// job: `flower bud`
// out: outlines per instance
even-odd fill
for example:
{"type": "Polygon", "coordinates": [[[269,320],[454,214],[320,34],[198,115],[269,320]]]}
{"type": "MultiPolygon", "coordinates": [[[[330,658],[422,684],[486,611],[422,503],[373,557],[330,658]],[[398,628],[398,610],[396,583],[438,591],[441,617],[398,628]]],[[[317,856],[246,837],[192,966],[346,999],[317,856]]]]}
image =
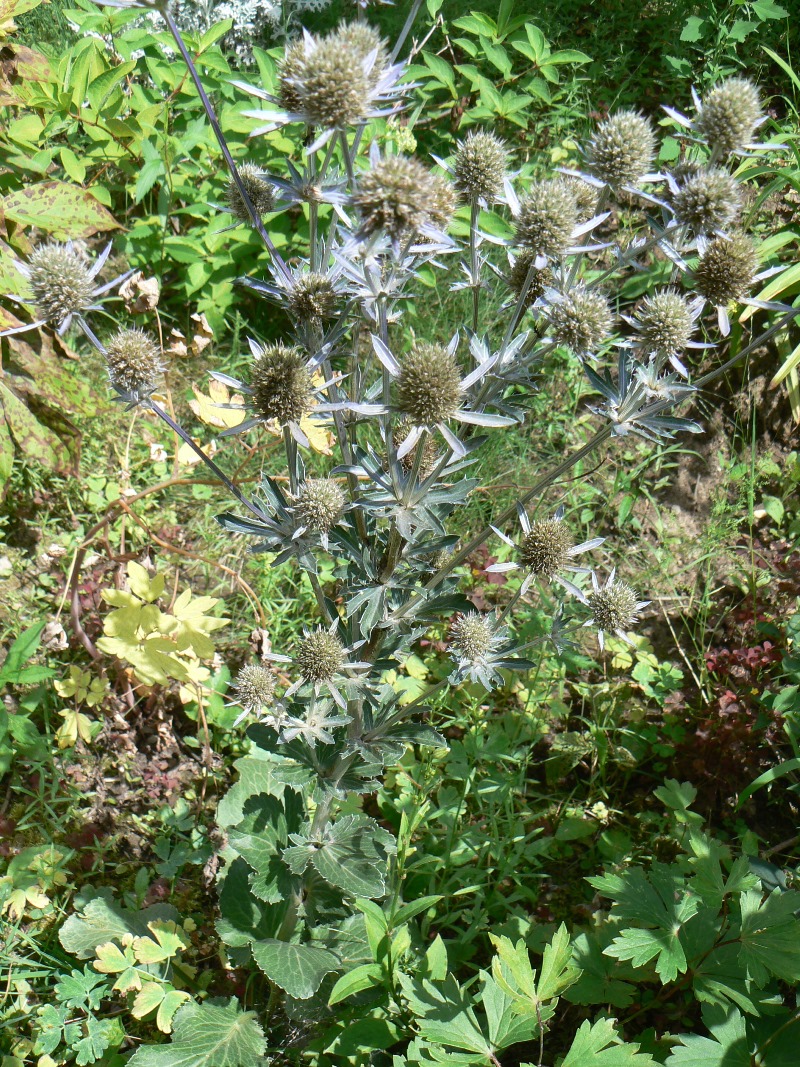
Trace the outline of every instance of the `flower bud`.
{"type": "Polygon", "coordinates": [[[294,513],[299,525],[307,527],[312,530],[323,533],[329,532],[340,520],[347,501],[344,492],[335,480],[328,478],[307,478],[300,487],[298,496],[293,508],[294,513]]]}
{"type": "Polygon", "coordinates": [[[709,233],[726,227],[738,217],[742,206],[742,196],[740,188],[735,179],[725,171],[711,167],[688,178],[672,196],[671,201],[678,222],[687,225],[696,233],[709,233]]]}
{"type": "Polygon", "coordinates": [[[298,322],[316,325],[332,317],[336,310],[337,294],[334,286],[328,277],[316,272],[307,272],[296,276],[288,293],[287,306],[290,313],[298,322]]]}
{"type": "Polygon", "coordinates": [[[389,156],[359,177],[353,201],[361,217],[361,229],[365,234],[370,235],[383,231],[396,240],[417,230],[428,221],[437,191],[430,171],[414,157],[389,156]]]}
{"type": "Polygon", "coordinates": [[[601,293],[587,288],[580,282],[571,291],[552,303],[548,308],[547,315],[550,322],[552,335],[557,342],[570,348],[578,355],[582,356],[592,354],[603,340],[610,335],[613,324],[613,315],[606,299],[601,293]]]}
{"type": "Polygon", "coordinates": [[[533,265],[537,254],[530,249],[521,249],[512,266],[508,278],[508,284],[518,299],[522,293],[530,272],[531,276],[525,299],[524,307],[529,308],[553,282],[553,275],[549,268],[538,269],[533,265]]]}
{"type": "Polygon", "coordinates": [[[346,22],[343,20],[334,32],[334,36],[340,43],[342,48],[351,51],[363,60],[376,51],[375,61],[367,78],[371,87],[376,84],[382,72],[390,63],[390,55],[385,42],[376,29],[363,21],[346,22]]]}
{"type": "Polygon", "coordinates": [[[160,351],[154,340],[145,332],[137,328],[119,330],[108,342],[106,348],[106,359],[110,381],[122,396],[134,402],[139,402],[149,397],[154,392],[163,373],[163,367],[160,351]]]}
{"type": "Polygon", "coordinates": [[[624,185],[637,183],[651,168],[655,157],[655,136],[648,120],[634,111],[625,110],[615,114],[599,125],[590,143],[588,154],[588,171],[610,186],[617,188],[624,185]]]}
{"type": "Polygon", "coordinates": [[[301,101],[298,87],[298,83],[303,73],[305,57],[304,39],[297,39],[288,44],[278,69],[279,99],[283,108],[290,112],[298,112],[301,106],[301,101]]]}
{"type": "Polygon", "coordinates": [[[710,91],[703,101],[694,126],[712,150],[724,154],[735,152],[751,141],[762,112],[759,90],[748,78],[730,77],[710,91]]]}
{"type": "Polygon", "coordinates": [[[476,610],[459,616],[452,625],[450,632],[450,648],[456,652],[460,658],[465,659],[473,665],[479,664],[488,652],[492,650],[494,643],[494,634],[489,617],[485,617],[476,610]]]}
{"type": "Polygon", "coordinates": [[[273,703],[276,684],[275,676],[272,671],[259,665],[247,665],[241,669],[237,675],[233,686],[237,692],[237,701],[246,712],[255,713],[273,703]]]}
{"type": "MultiPolygon", "coordinates": [[[[262,218],[274,209],[275,200],[274,189],[261,169],[251,163],[244,163],[237,169],[240,179],[258,217],[262,218]]],[[[228,209],[240,222],[251,223],[251,217],[241,193],[232,176],[227,183],[226,198],[228,209]]]]}
{"type": "Polygon", "coordinates": [[[458,144],[454,162],[455,187],[466,201],[482,200],[492,202],[502,190],[507,166],[508,155],[503,143],[491,132],[478,131],[469,133],[464,141],[458,144]]]}
{"type": "Polygon", "coordinates": [[[729,238],[718,237],[710,242],[701,256],[693,278],[693,289],[713,305],[723,307],[732,301],[740,300],[747,295],[753,283],[758,267],[758,256],[752,240],[745,233],[734,233],[729,238]]]}
{"type": "Polygon", "coordinates": [[[312,379],[302,351],[296,347],[288,347],[281,343],[265,346],[255,361],[251,374],[252,402],[257,415],[266,421],[275,420],[282,426],[290,422],[298,422],[312,409],[312,379]]]}
{"type": "Polygon", "coordinates": [[[415,426],[429,426],[450,419],[458,409],[461,397],[460,372],[454,356],[443,346],[418,342],[401,361],[401,369],[398,379],[398,410],[415,426]]]}
{"type": "Polygon", "coordinates": [[[563,521],[556,519],[531,522],[530,531],[525,534],[518,546],[520,564],[537,576],[551,578],[571,560],[570,551],[573,547],[573,542],[569,528],[563,521]]]}
{"type": "Polygon", "coordinates": [[[321,629],[307,635],[298,650],[296,658],[297,665],[304,679],[310,682],[323,682],[331,680],[337,673],[345,662],[345,651],[337,636],[321,629]]]}
{"type": "Polygon", "coordinates": [[[60,323],[69,316],[89,307],[93,303],[94,284],[86,258],[70,244],[49,242],[34,249],[28,263],[28,275],[33,299],[40,317],[49,322],[60,323]]]}
{"type": "Polygon", "coordinates": [[[295,82],[301,110],[308,123],[327,129],[336,128],[341,129],[358,122],[370,106],[370,80],[364,69],[364,55],[337,34],[322,38],[315,38],[311,44],[306,42],[299,73],[295,82]]]}
{"type": "Polygon", "coordinates": [[[673,290],[667,289],[642,298],[635,312],[634,320],[638,330],[638,341],[647,352],[662,357],[667,357],[682,350],[691,339],[694,328],[694,322],[691,309],[685,299],[673,290]]]}
{"type": "MultiPolygon", "coordinates": [[[[435,438],[428,433],[423,442],[418,443],[399,460],[403,469],[407,474],[412,471],[415,463],[418,450],[422,448],[418,471],[419,480],[424,480],[434,468],[438,458],[435,438]]],[[[394,427],[392,433],[392,440],[396,452],[411,432],[414,424],[407,418],[402,418],[394,427]]]]}
{"type": "Polygon", "coordinates": [[[587,597],[594,621],[599,630],[610,632],[627,631],[636,619],[638,600],[634,590],[624,582],[614,582],[614,583],[590,592],[587,597]]]}
{"type": "Polygon", "coordinates": [[[578,207],[574,194],[567,183],[557,178],[533,183],[521,203],[519,216],[516,221],[516,242],[538,255],[561,256],[571,244],[572,236],[578,220],[578,207]]]}

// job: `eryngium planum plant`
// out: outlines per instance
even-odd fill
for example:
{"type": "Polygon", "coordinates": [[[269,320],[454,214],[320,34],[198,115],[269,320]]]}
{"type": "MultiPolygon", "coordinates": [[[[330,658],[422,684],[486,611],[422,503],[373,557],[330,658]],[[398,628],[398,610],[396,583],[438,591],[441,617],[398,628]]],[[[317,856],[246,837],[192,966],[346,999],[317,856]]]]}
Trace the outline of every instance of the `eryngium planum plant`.
{"type": "MultiPolygon", "coordinates": [[[[238,169],[173,18],[164,13],[231,169],[230,202],[236,218],[258,230],[271,254],[270,277],[241,279],[250,289],[282,307],[292,325],[284,338],[264,347],[252,342],[250,368],[241,381],[214,371],[214,377],[245,394],[251,417],[233,431],[258,436],[266,423],[284,434],[285,466],[252,498],[200,452],[238,502],[218,520],[274,565],[302,569],[316,594],[317,612],[293,647],[271,651],[239,672],[231,695],[249,718],[250,753],[238,764],[241,777],[220,805],[219,822],[227,834],[226,862],[220,876],[220,935],[235,963],[255,962],[274,984],[273,1010],[283,994],[306,1001],[353,963],[364,920],[353,901],[402,893],[394,878],[392,834],[348,800],[373,793],[384,768],[398,760],[407,744],[444,746],[427,715],[434,692],[469,680],[491,690],[531,665],[513,627],[539,589],[555,606],[549,639],[561,650],[585,626],[624,637],[646,605],[633,574],[599,576],[584,560],[603,543],[600,537],[578,544],[556,499],[559,479],[610,439],[632,434],[655,441],[702,428],[673,410],[788,323],[793,310],[749,299],[760,272],[756,247],[744,232],[733,156],[760,123],[755,113],[740,121],[727,99],[744,93],[752,112],[759,95],[739,81],[698,104],[697,120],[671,112],[690,131],[680,172],[650,173],[659,146],[651,120],[632,112],[609,118],[586,148],[586,168],[525,183],[506,171],[514,150],[486,133],[470,134],[436,172],[429,161],[377,152],[372,120],[401,111],[409,100],[399,56],[411,19],[393,52],[373,34],[338,27],[328,38],[308,36],[287,46],[282,99],[272,99],[258,86],[244,87],[263,103],[252,115],[263,129],[284,123],[304,148],[304,169],[254,177],[292,195],[253,199],[253,172],[238,169]],[[476,484],[471,472],[489,432],[525,422],[527,397],[548,385],[542,368],[561,345],[580,362],[596,395],[594,435],[466,543],[460,541],[459,513],[476,484]],[[409,301],[426,299],[417,282],[421,267],[443,271],[448,259],[462,268],[465,324],[451,339],[411,334],[402,317],[409,301]],[[500,614],[477,612],[460,590],[459,565],[489,540],[508,557],[493,570],[521,570],[522,583],[500,614]],[[446,636],[453,672],[419,698],[404,704],[387,677],[432,629],[446,636]],[[287,266],[269,238],[270,214],[288,203],[304,202],[311,239],[304,262],[287,266]],[[728,355],[729,311],[748,301],[775,313],[767,329],[728,355]],[[321,421],[333,429],[338,456],[326,471],[307,473],[308,428],[321,421]],[[480,229],[480,207],[493,203],[512,223],[507,266],[480,229]],[[635,199],[647,219],[636,232],[608,235],[603,226],[619,195],[635,199]],[[669,277],[638,301],[623,298],[623,283],[665,257],[672,264],[669,277]],[[496,344],[479,325],[488,286],[505,293],[505,321],[496,344]],[[471,223],[465,246],[447,232],[459,198],[471,223]],[[333,558],[337,595],[319,577],[323,557],[333,558]],[[697,376],[698,353],[718,366],[697,376]]],[[[189,435],[163,410],[155,394],[160,361],[144,334],[98,336],[88,323],[89,283],[64,302],[61,278],[43,276],[50,245],[27,273],[36,283],[31,297],[55,324],[69,314],[108,361],[111,385],[124,403],[149,408],[196,450],[189,435]]]]}

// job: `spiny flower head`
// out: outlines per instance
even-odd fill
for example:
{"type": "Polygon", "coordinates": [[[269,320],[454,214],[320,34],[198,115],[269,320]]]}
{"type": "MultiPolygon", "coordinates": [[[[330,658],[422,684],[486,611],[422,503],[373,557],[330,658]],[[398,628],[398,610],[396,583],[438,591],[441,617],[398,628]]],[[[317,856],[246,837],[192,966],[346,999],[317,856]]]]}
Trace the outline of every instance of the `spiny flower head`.
{"type": "Polygon", "coordinates": [[[432,207],[438,190],[430,171],[414,157],[388,156],[359,177],[353,202],[361,217],[361,229],[367,236],[383,231],[396,240],[418,229],[430,219],[432,207]]]}
{"type": "Polygon", "coordinates": [[[150,396],[155,390],[163,372],[163,367],[160,350],[154,340],[145,332],[137,328],[119,330],[106,344],[106,359],[110,381],[123,398],[133,403],[138,403],[150,396]]]}
{"type": "Polygon", "coordinates": [[[335,32],[335,37],[340,41],[343,48],[352,50],[364,60],[376,51],[376,57],[370,75],[373,84],[377,81],[380,74],[390,63],[390,57],[385,41],[377,30],[364,21],[347,22],[342,19],[335,32]]]}
{"type": "Polygon", "coordinates": [[[298,322],[317,324],[329,318],[335,313],[337,301],[337,290],[328,276],[311,271],[296,276],[287,297],[287,305],[290,313],[298,322]]]}
{"type": "Polygon", "coordinates": [[[570,551],[574,546],[569,527],[558,518],[531,522],[529,532],[525,533],[518,546],[520,564],[536,575],[551,578],[561,569],[570,564],[571,558],[570,551]]]}
{"type": "Polygon", "coordinates": [[[331,681],[345,663],[345,650],[340,640],[332,632],[320,629],[307,634],[296,653],[296,662],[304,680],[315,683],[331,681]]]}
{"type": "Polygon", "coordinates": [[[275,420],[282,426],[290,422],[298,422],[312,409],[312,379],[303,353],[298,347],[289,347],[280,342],[265,347],[254,362],[251,377],[251,387],[253,391],[253,406],[258,416],[266,421],[275,420]]]}
{"type": "Polygon", "coordinates": [[[633,321],[638,331],[638,341],[645,350],[658,356],[667,357],[682,350],[691,339],[694,328],[694,319],[691,308],[685,299],[674,290],[666,289],[644,297],[636,308],[633,321]]]}
{"type": "Polygon", "coordinates": [[[299,524],[321,533],[328,533],[341,518],[347,501],[344,492],[335,480],[328,478],[307,478],[300,488],[293,510],[299,524]]]}
{"type": "Polygon", "coordinates": [[[607,338],[611,332],[613,324],[613,316],[607,300],[600,292],[586,288],[584,284],[580,283],[567,293],[559,296],[550,305],[547,312],[552,334],[557,342],[570,348],[577,354],[582,356],[593,353],[601,342],[607,338]]]}
{"type": "Polygon", "coordinates": [[[602,631],[614,633],[627,631],[636,619],[640,603],[634,589],[624,582],[614,581],[589,593],[587,597],[595,625],[602,631]]]}
{"type": "Polygon", "coordinates": [[[450,181],[441,175],[431,173],[430,176],[432,188],[427,210],[430,221],[440,230],[445,231],[450,223],[456,207],[456,194],[450,181]]]}
{"type": "Polygon", "coordinates": [[[553,282],[553,275],[549,268],[537,268],[533,265],[537,255],[532,249],[525,248],[520,250],[511,268],[508,278],[508,284],[518,299],[524,288],[530,271],[531,277],[525,300],[525,308],[531,306],[553,282]]]}
{"type": "Polygon", "coordinates": [[[638,182],[651,168],[655,157],[655,135],[648,120],[633,110],[623,110],[610,117],[599,125],[592,138],[588,152],[588,170],[596,177],[610,186],[617,187],[638,182]]]}
{"type": "Polygon", "coordinates": [[[333,128],[341,129],[356,123],[369,110],[371,85],[370,77],[365,70],[365,58],[360,49],[354,47],[336,33],[323,38],[312,38],[304,42],[303,58],[295,82],[300,105],[299,110],[309,123],[326,129],[333,128]]]}
{"type": "Polygon", "coordinates": [[[297,112],[302,104],[298,88],[299,80],[302,76],[305,59],[305,47],[302,39],[296,39],[288,44],[278,68],[279,100],[282,106],[289,112],[297,112]]]}
{"type": "Polygon", "coordinates": [[[478,200],[492,202],[502,190],[508,159],[508,154],[502,141],[490,132],[478,131],[469,133],[464,141],[458,144],[453,166],[455,177],[455,186],[464,199],[469,201],[478,200]]]}
{"type": "Polygon", "coordinates": [[[732,176],[719,168],[709,168],[689,177],[672,195],[672,205],[678,222],[687,225],[696,233],[709,233],[726,227],[737,218],[742,206],[742,195],[738,184],[732,176]]]}
{"type": "Polygon", "coordinates": [[[246,665],[237,674],[234,686],[237,692],[237,700],[245,712],[254,713],[268,706],[273,702],[276,684],[275,672],[259,665],[246,665]]]}
{"type": "Polygon", "coordinates": [[[565,175],[563,180],[574,196],[578,210],[578,222],[586,222],[596,214],[599,193],[598,189],[575,175],[565,175]]]}
{"type": "Polygon", "coordinates": [[[746,296],[753,283],[758,267],[758,254],[752,241],[745,233],[737,232],[728,237],[717,237],[708,244],[700,258],[693,277],[693,289],[713,305],[723,307],[746,296]]]}
{"type": "Polygon", "coordinates": [[[491,623],[490,617],[485,617],[476,610],[459,616],[452,625],[450,631],[450,647],[463,659],[474,665],[480,663],[493,648],[496,643],[495,631],[491,623]]]}
{"type": "Polygon", "coordinates": [[[452,417],[458,409],[461,396],[461,377],[455,357],[444,346],[422,342],[416,344],[401,362],[401,368],[398,380],[398,410],[415,426],[427,426],[446,421],[452,417]]]}
{"type": "Polygon", "coordinates": [[[762,114],[759,90],[748,78],[730,77],[712,89],[703,100],[694,124],[695,128],[706,141],[711,149],[723,154],[736,152],[751,141],[762,114]]]}
{"type": "Polygon", "coordinates": [[[548,179],[533,183],[520,204],[520,211],[516,221],[516,243],[532,250],[535,254],[555,257],[563,254],[570,245],[573,232],[578,222],[578,208],[574,193],[567,183],[559,179],[548,179]]]}
{"type": "MultiPolygon", "coordinates": [[[[267,214],[273,210],[275,203],[275,196],[273,187],[266,179],[264,172],[258,167],[249,163],[244,163],[237,169],[243,186],[259,218],[263,218],[267,214]]],[[[228,209],[240,222],[251,223],[251,218],[238,186],[231,176],[226,189],[226,198],[228,209]]]]}
{"type": "Polygon", "coordinates": [[[27,264],[28,279],[38,314],[45,321],[58,323],[91,306],[95,290],[91,269],[86,257],[70,243],[49,242],[35,248],[27,264]]]}

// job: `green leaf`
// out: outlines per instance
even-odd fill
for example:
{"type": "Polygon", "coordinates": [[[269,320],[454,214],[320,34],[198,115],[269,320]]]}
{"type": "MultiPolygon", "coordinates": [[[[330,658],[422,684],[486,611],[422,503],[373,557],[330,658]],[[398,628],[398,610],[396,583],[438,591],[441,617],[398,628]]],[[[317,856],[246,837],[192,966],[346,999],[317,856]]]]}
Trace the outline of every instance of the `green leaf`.
{"type": "Polygon", "coordinates": [[[613,1020],[604,1019],[592,1024],[585,1020],[578,1031],[561,1067],[658,1067],[656,1062],[648,1053],[639,1053],[639,1045],[635,1044],[623,1043],[616,1032],[613,1020]]]}
{"type": "Polygon", "coordinates": [[[543,1016],[521,1014],[517,1009],[516,998],[509,995],[487,972],[481,971],[480,975],[483,987],[481,999],[486,1015],[489,1039],[494,1049],[501,1050],[518,1043],[532,1039],[539,1031],[543,1016]]]}
{"type": "Polygon", "coordinates": [[[606,955],[622,960],[630,960],[636,968],[642,967],[652,959],[657,957],[656,970],[664,984],[673,981],[679,973],[684,973],[688,967],[684,950],[675,932],[663,930],[627,929],[614,939],[611,945],[604,950],[606,955]]]}
{"type": "Polygon", "coordinates": [[[693,43],[701,40],[704,36],[706,20],[697,16],[689,16],[686,21],[680,35],[680,40],[686,42],[693,43]]]}
{"type": "Polygon", "coordinates": [[[800,771],[800,758],[794,757],[770,768],[755,779],[740,794],[737,804],[737,808],[743,804],[757,791],[786,775],[800,771]]]}
{"type": "Polygon", "coordinates": [[[129,60],[107,70],[90,81],[87,90],[87,97],[94,111],[100,111],[116,85],[136,68],[135,60],[129,60]]]}
{"type": "Polygon", "coordinates": [[[16,638],[8,652],[4,662],[0,668],[0,682],[6,683],[11,682],[13,683],[26,662],[32,657],[39,645],[41,634],[45,625],[44,621],[28,627],[16,638]]]}
{"type": "Polygon", "coordinates": [[[170,1045],[140,1047],[128,1062],[128,1067],[251,1067],[264,1055],[266,1044],[262,1030],[254,1012],[242,1012],[233,998],[226,1004],[210,1001],[199,1004],[193,1002],[180,1007],[174,1019],[174,1033],[170,1045]]]}
{"type": "Polygon", "coordinates": [[[382,971],[380,965],[374,964],[364,964],[353,969],[338,979],[331,992],[327,1003],[331,1006],[357,993],[382,985],[382,971]]]}
{"type": "Polygon", "coordinates": [[[742,924],[740,938],[740,961],[747,969],[749,976],[759,985],[763,985],[770,974],[789,982],[796,982],[800,971],[800,921],[794,915],[800,905],[800,893],[793,891],[782,892],[778,887],[762,903],[759,891],[751,891],[741,895],[742,924]]]}
{"type": "Polygon", "coordinates": [[[363,815],[350,815],[342,817],[330,827],[321,843],[314,842],[309,853],[311,863],[322,877],[332,884],[355,896],[370,897],[381,897],[384,893],[388,862],[388,852],[394,847],[394,839],[372,819],[363,815]]]}
{"type": "Polygon", "coordinates": [[[80,959],[87,959],[93,957],[98,946],[112,940],[120,941],[127,934],[147,936],[149,932],[147,923],[156,919],[175,920],[179,918],[177,910],[170,905],[160,904],[135,912],[116,904],[107,889],[85,902],[76,913],[69,916],[59,931],[59,940],[64,950],[80,959]]]}
{"type": "Polygon", "coordinates": [[[0,199],[0,205],[8,218],[25,226],[34,226],[60,240],[87,237],[119,226],[111,214],[90,191],[74,185],[58,181],[46,181],[24,187],[0,199]]]}
{"type": "Polygon", "coordinates": [[[471,1005],[471,999],[450,975],[443,983],[434,984],[426,980],[418,981],[401,974],[400,981],[411,1008],[417,1017],[417,1023],[421,1037],[433,1043],[477,1053],[488,1058],[492,1052],[491,1044],[483,1033],[471,1005]]]}
{"type": "Polygon", "coordinates": [[[253,892],[259,899],[269,903],[278,903],[287,899],[293,890],[294,880],[281,860],[281,852],[288,842],[289,833],[299,829],[302,817],[302,803],[298,795],[291,790],[286,790],[282,799],[278,797],[264,793],[247,801],[245,815],[237,827],[229,832],[229,843],[243,857],[253,870],[250,882],[253,892]]]}
{"type": "Polygon", "coordinates": [[[727,1010],[709,1009],[704,1012],[704,1018],[714,1036],[710,1038],[694,1034],[680,1036],[681,1045],[673,1049],[666,1062],[666,1067],[751,1067],[752,1061],[749,1043],[747,1039],[744,1017],[735,1009],[727,1010]]]}
{"type": "Polygon", "coordinates": [[[340,961],[331,952],[310,945],[294,944],[272,939],[252,943],[253,956],[261,969],[273,982],[296,999],[303,1000],[310,998],[317,990],[326,974],[339,969],[340,961]]]}

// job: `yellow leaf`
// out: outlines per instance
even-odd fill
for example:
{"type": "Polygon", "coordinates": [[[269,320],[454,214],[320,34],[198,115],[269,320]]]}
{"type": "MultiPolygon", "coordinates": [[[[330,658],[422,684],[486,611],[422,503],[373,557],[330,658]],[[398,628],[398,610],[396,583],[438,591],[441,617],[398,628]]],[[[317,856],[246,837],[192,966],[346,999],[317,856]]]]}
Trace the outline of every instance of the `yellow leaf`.
{"type": "Polygon", "coordinates": [[[145,982],[142,989],[137,993],[130,1011],[134,1018],[140,1019],[158,1008],[163,1000],[166,990],[156,981],[145,982]]]}
{"type": "Polygon", "coordinates": [[[76,744],[78,737],[88,744],[92,739],[92,720],[75,709],[64,709],[57,714],[65,720],[56,732],[59,749],[72,747],[76,744]]]}
{"type": "MultiPolygon", "coordinates": [[[[177,457],[178,463],[182,466],[192,466],[200,462],[200,458],[194,449],[184,442],[180,446],[177,453],[177,457]]],[[[212,458],[217,450],[217,446],[216,442],[212,440],[207,445],[202,445],[199,439],[193,438],[194,441],[207,457],[212,458]]]]}
{"type": "Polygon", "coordinates": [[[156,600],[163,594],[165,581],[164,576],[157,574],[151,579],[146,569],[140,564],[132,560],[127,564],[128,583],[132,593],[141,600],[150,603],[156,600]]]}
{"type": "Polygon", "coordinates": [[[238,394],[231,395],[227,386],[222,383],[212,379],[209,385],[208,395],[204,394],[198,386],[192,384],[192,390],[196,399],[189,401],[189,406],[200,421],[208,425],[221,428],[232,428],[241,424],[246,417],[244,397],[238,394]],[[228,404],[235,405],[235,408],[221,407],[228,404]]]}
{"type": "Polygon", "coordinates": [[[307,437],[312,450],[321,454],[329,456],[333,454],[334,435],[326,427],[326,423],[311,419],[307,416],[300,420],[300,429],[307,437]]]}

